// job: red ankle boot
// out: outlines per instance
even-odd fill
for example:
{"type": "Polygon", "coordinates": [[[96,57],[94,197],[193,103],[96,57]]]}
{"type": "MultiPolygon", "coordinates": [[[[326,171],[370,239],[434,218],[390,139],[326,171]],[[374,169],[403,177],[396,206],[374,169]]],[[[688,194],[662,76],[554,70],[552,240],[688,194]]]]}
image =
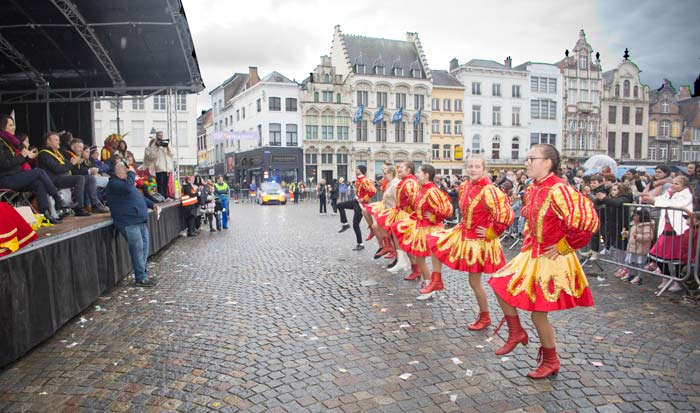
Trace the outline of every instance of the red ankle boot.
{"type": "Polygon", "coordinates": [[[396,258],[396,251],[391,240],[387,237],[383,239],[383,248],[380,253],[379,256],[384,256],[388,259],[392,259],[396,258]]]}
{"type": "Polygon", "coordinates": [[[405,280],[412,281],[417,279],[421,277],[422,275],[420,270],[417,264],[411,264],[411,268],[412,272],[403,279],[405,280]]]}
{"type": "Polygon", "coordinates": [[[518,315],[511,316],[505,315],[494,332],[496,335],[505,321],[507,322],[509,330],[508,338],[503,346],[494,353],[497,355],[502,355],[510,353],[519,343],[526,345],[528,344],[528,335],[522,327],[518,315]]]}
{"type": "Polygon", "coordinates": [[[540,347],[538,353],[537,362],[541,362],[537,369],[529,373],[528,372],[528,377],[535,379],[541,379],[549,377],[551,375],[556,375],[560,368],[560,362],[556,353],[556,348],[548,348],[540,347]]]}
{"type": "Polygon", "coordinates": [[[375,235],[374,232],[371,227],[368,227],[369,234],[368,235],[366,238],[366,241],[368,241],[372,239],[375,235]]]}
{"type": "Polygon", "coordinates": [[[479,316],[475,322],[468,325],[469,330],[477,331],[482,330],[491,325],[491,321],[489,312],[487,311],[485,312],[479,312],[479,316]]]}
{"type": "Polygon", "coordinates": [[[420,294],[427,294],[436,291],[444,290],[444,286],[440,272],[432,272],[430,281],[428,285],[424,288],[420,290],[420,294]]]}

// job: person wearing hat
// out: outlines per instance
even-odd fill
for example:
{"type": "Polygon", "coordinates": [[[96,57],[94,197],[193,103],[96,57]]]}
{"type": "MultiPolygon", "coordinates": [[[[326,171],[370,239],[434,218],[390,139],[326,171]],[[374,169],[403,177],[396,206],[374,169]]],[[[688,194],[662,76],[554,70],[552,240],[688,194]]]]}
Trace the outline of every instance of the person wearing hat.
{"type": "Polygon", "coordinates": [[[345,209],[351,209],[354,211],[353,222],[353,227],[356,237],[357,244],[352,250],[359,251],[364,249],[361,232],[360,225],[362,218],[362,212],[363,206],[367,205],[371,199],[377,192],[376,188],[371,180],[365,177],[366,169],[366,165],[358,165],[355,170],[356,178],[355,185],[356,191],[356,195],[354,199],[341,203],[337,205],[340,215],[341,229],[337,232],[341,233],[349,229],[350,225],[347,219],[345,209]]]}

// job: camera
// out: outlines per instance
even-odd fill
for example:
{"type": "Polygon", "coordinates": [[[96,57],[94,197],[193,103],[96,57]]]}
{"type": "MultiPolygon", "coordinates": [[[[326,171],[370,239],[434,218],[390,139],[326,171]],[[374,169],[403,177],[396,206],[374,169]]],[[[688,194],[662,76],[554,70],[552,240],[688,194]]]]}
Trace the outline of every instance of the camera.
{"type": "Polygon", "coordinates": [[[165,139],[161,140],[156,140],[156,145],[162,147],[167,148],[169,145],[170,140],[168,139],[165,139]]]}

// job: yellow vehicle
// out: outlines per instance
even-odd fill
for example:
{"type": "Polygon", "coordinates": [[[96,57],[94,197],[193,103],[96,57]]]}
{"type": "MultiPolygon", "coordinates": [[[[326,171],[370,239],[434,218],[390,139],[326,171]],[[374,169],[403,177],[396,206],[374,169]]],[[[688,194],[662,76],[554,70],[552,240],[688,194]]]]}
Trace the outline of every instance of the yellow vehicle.
{"type": "Polygon", "coordinates": [[[278,183],[274,182],[263,182],[258,190],[257,197],[258,202],[260,205],[271,204],[286,204],[287,200],[285,192],[278,183]]]}

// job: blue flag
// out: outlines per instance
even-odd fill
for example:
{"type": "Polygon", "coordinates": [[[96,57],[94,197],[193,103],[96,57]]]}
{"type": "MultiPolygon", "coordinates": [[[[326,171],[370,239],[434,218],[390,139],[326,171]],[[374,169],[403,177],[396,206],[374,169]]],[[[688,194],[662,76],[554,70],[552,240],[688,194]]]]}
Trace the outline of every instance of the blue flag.
{"type": "Polygon", "coordinates": [[[376,124],[380,123],[383,119],[384,111],[384,106],[381,106],[377,112],[376,111],[375,115],[373,119],[373,123],[376,124]]]}
{"type": "Polygon", "coordinates": [[[403,107],[402,107],[398,109],[400,110],[396,112],[395,112],[392,118],[392,123],[397,123],[401,121],[402,121],[403,115],[403,107]]]}
{"type": "Polygon", "coordinates": [[[357,124],[360,120],[363,114],[363,105],[360,105],[356,113],[353,118],[353,122],[357,124]]]}
{"type": "Polygon", "coordinates": [[[414,128],[417,128],[419,123],[420,123],[421,117],[422,108],[421,110],[420,108],[419,110],[416,114],[413,124],[414,128]]]}

